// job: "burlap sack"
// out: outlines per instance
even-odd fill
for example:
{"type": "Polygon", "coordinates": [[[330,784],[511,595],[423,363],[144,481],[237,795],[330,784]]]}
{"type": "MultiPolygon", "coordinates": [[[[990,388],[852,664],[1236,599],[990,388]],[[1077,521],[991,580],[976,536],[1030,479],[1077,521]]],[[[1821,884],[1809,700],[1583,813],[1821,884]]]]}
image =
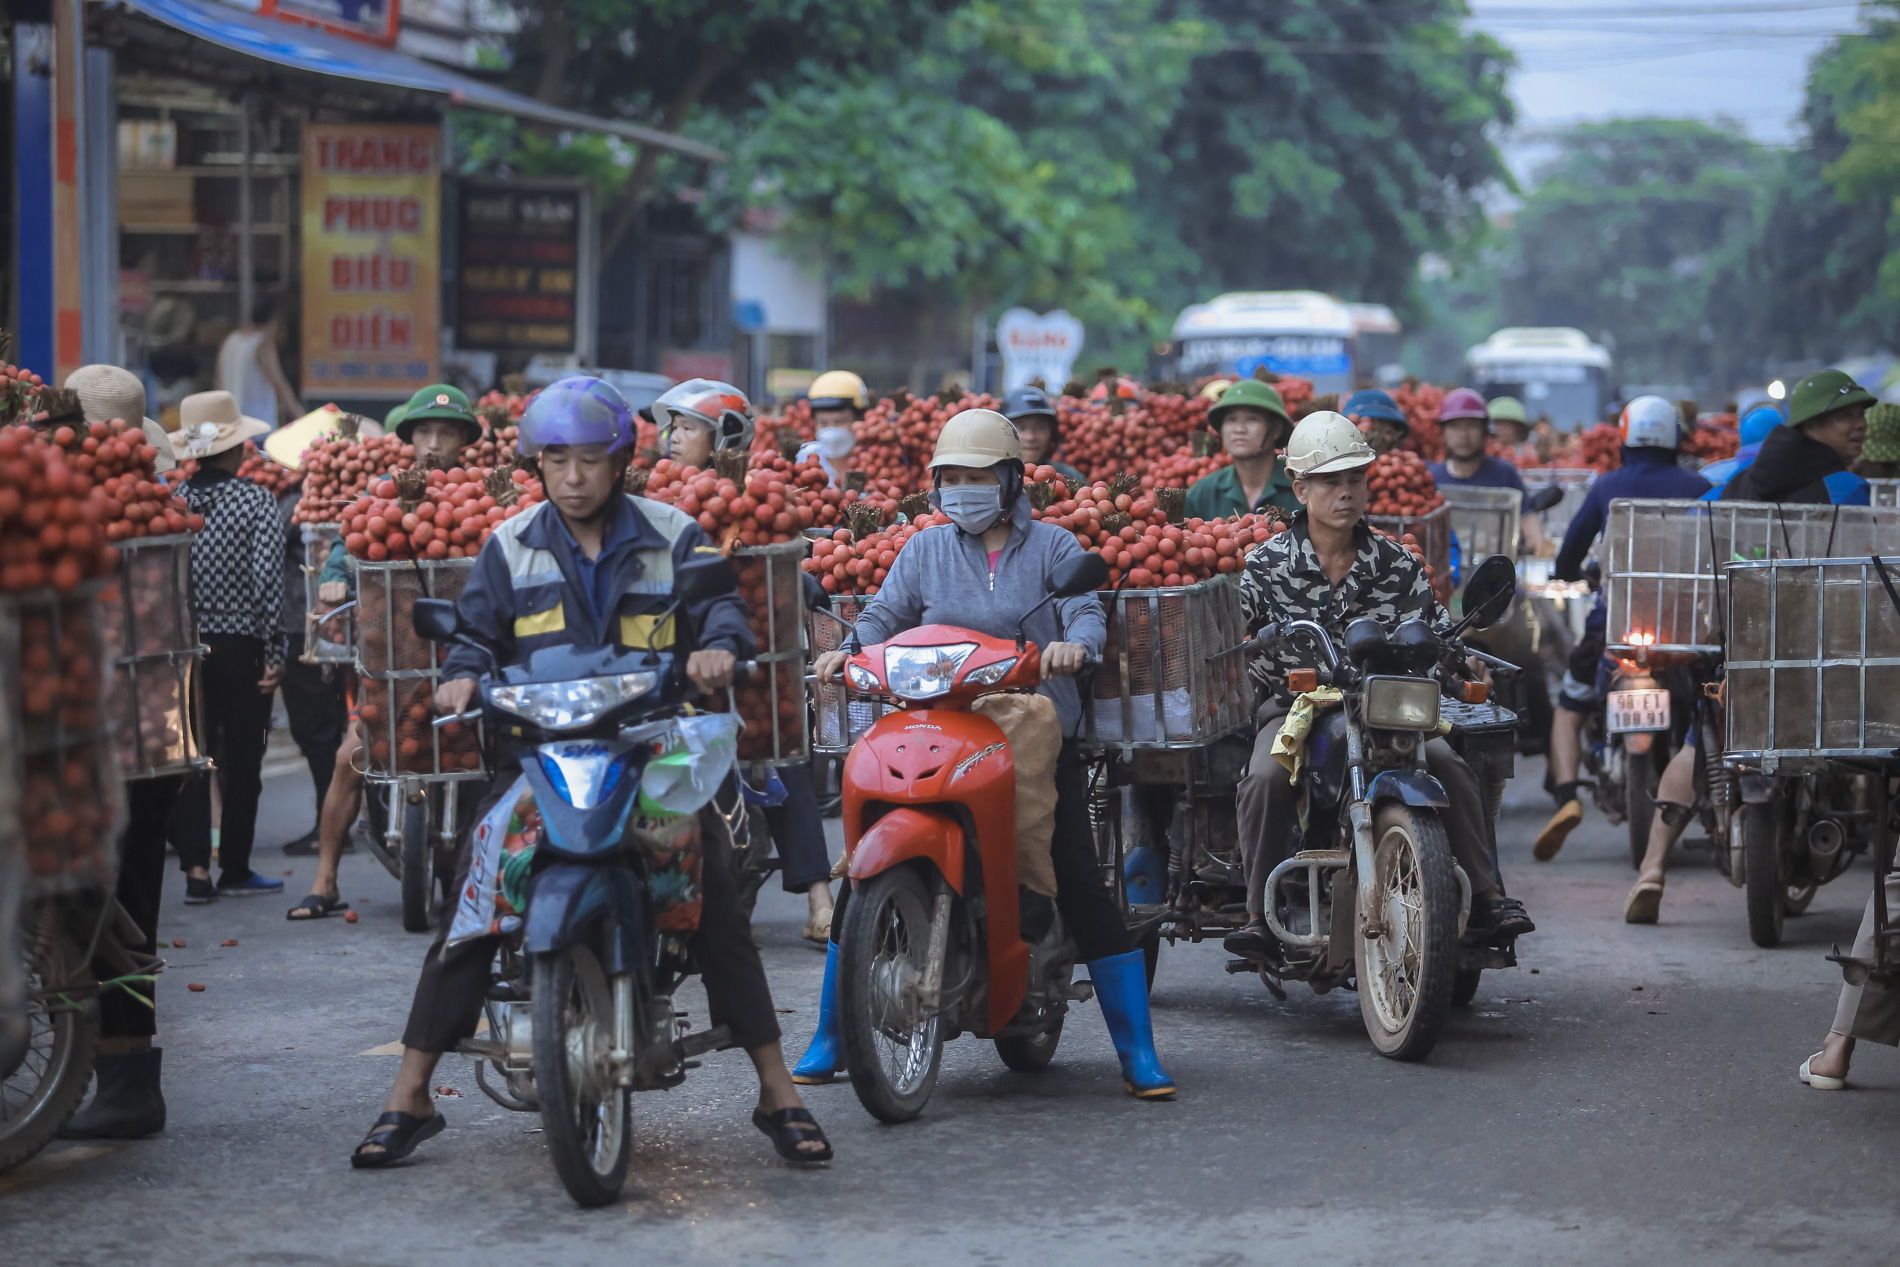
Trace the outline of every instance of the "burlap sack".
{"type": "Polygon", "coordinates": [[[1056,799],[1055,770],[1063,738],[1054,703],[1043,695],[1001,693],[982,697],[975,702],[972,710],[990,717],[1004,732],[1014,764],[1016,781],[1017,855],[1019,884],[1047,897],[1056,896],[1056,881],[1051,858],[1056,799]]]}

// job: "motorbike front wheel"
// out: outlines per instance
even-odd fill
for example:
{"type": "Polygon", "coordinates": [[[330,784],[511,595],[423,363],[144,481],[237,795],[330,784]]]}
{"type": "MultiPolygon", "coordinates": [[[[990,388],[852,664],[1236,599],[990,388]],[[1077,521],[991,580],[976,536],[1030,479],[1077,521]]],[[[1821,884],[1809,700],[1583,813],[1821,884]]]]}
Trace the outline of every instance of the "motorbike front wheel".
{"type": "Polygon", "coordinates": [[[28,1042],[19,1062],[0,1079],[0,1174],[30,1158],[53,1139],[83,1100],[92,1075],[98,1040],[98,1018],[86,1005],[44,997],[43,991],[88,977],[87,965],[68,921],[67,906],[48,898],[27,904],[21,915],[28,990],[28,1042]]]}
{"type": "Polygon", "coordinates": [[[1747,803],[1741,807],[1741,830],[1745,872],[1745,899],[1750,937],[1754,944],[1765,949],[1781,944],[1788,887],[1782,855],[1780,805],[1772,803],[1747,803]]]}
{"type": "Polygon", "coordinates": [[[894,1123],[913,1119],[923,1110],[934,1088],[944,1047],[941,1016],[920,1014],[916,991],[924,976],[930,929],[929,895],[921,877],[910,866],[898,866],[854,887],[840,940],[840,1006],[847,1068],[859,1100],[876,1119],[894,1123]]]}
{"type": "Polygon", "coordinates": [[[1062,1023],[1059,1019],[1052,1028],[1030,1035],[1013,1035],[996,1038],[994,1044],[999,1056],[1007,1067],[1018,1072],[1041,1072],[1051,1063],[1060,1039],[1062,1023]]]}
{"type": "Polygon", "coordinates": [[[610,1055],[614,1044],[614,1015],[611,987],[593,946],[578,941],[566,948],[537,955],[533,967],[533,1069],[547,1141],[555,1167],[572,1198],[583,1207],[601,1206],[616,1199],[624,1183],[630,1156],[629,1089],[614,1084],[610,1055]]]}
{"type": "Polygon", "coordinates": [[[413,933],[431,932],[435,922],[437,878],[437,834],[431,811],[431,798],[426,792],[419,803],[412,803],[405,797],[402,806],[402,815],[400,887],[403,929],[413,933]]]}
{"type": "Polygon", "coordinates": [[[1374,885],[1374,916],[1381,924],[1381,936],[1369,939],[1363,926],[1355,932],[1358,990],[1363,1021],[1375,1048],[1390,1059],[1422,1060],[1431,1051],[1450,1005],[1457,969],[1457,923],[1461,897],[1445,830],[1434,812],[1390,801],[1376,810],[1373,821],[1375,876],[1359,880],[1374,885]]]}

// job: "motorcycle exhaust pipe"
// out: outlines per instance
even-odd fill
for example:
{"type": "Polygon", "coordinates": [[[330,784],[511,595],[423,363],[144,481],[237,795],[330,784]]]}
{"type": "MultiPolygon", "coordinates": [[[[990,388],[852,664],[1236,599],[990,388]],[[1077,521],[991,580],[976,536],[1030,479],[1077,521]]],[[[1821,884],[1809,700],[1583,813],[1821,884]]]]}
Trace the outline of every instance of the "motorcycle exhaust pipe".
{"type": "Polygon", "coordinates": [[[1842,825],[1836,820],[1823,818],[1816,821],[1809,828],[1807,842],[1810,870],[1818,875],[1826,875],[1831,871],[1845,843],[1845,834],[1842,825]]]}

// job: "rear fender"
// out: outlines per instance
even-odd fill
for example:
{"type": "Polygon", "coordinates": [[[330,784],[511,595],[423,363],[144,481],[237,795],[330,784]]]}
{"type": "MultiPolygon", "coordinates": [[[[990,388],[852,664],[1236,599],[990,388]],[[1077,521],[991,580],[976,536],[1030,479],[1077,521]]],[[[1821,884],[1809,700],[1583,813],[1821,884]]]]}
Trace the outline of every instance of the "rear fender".
{"type": "Polygon", "coordinates": [[[614,943],[604,948],[610,961],[604,967],[611,975],[633,970],[643,959],[644,906],[638,877],[626,867],[556,864],[536,873],[531,882],[524,948],[532,955],[568,948],[587,927],[601,917],[611,917],[615,934],[614,943]]]}
{"type": "Polygon", "coordinates": [[[1742,803],[1763,804],[1773,803],[1776,799],[1777,785],[1781,781],[1772,776],[1745,773],[1740,776],[1741,798],[1742,803]]]}
{"type": "Polygon", "coordinates": [[[960,897],[964,892],[965,842],[962,826],[947,815],[911,808],[896,808],[881,816],[860,838],[851,855],[848,875],[855,882],[864,880],[907,862],[918,860],[929,862],[960,897]]]}
{"type": "Polygon", "coordinates": [[[1409,806],[1423,808],[1447,808],[1450,804],[1448,796],[1438,780],[1424,771],[1414,770],[1388,770],[1377,775],[1368,789],[1366,801],[1375,807],[1386,801],[1397,800],[1409,806]]]}

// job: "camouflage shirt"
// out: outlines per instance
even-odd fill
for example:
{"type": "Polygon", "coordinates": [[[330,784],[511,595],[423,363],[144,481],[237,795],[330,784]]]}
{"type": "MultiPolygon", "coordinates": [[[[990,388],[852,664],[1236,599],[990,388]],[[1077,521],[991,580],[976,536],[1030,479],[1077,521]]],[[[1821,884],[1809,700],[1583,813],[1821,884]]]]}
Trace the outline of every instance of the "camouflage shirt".
{"type": "MultiPolygon", "coordinates": [[[[1389,634],[1407,619],[1424,618],[1443,636],[1453,622],[1435,600],[1423,566],[1400,545],[1360,524],[1354,529],[1358,552],[1349,572],[1336,587],[1329,581],[1310,539],[1305,511],[1298,513],[1289,528],[1251,551],[1241,577],[1241,598],[1247,630],[1253,631],[1269,623],[1306,618],[1324,627],[1339,645],[1350,622],[1367,615],[1377,619],[1389,634]]],[[[1291,698],[1285,684],[1288,671],[1319,664],[1318,653],[1295,640],[1254,658],[1249,670],[1257,686],[1285,700],[1291,698]]]]}

